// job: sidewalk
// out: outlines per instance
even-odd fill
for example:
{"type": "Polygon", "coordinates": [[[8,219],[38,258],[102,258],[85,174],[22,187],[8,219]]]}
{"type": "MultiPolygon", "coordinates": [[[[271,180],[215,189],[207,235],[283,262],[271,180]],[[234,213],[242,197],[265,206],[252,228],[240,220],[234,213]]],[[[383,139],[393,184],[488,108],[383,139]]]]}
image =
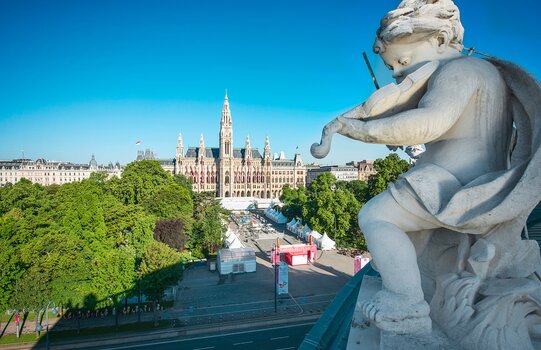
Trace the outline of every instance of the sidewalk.
{"type": "MultiPolygon", "coordinates": [[[[101,317],[81,318],[79,321],[79,327],[76,319],[68,319],[61,317],[49,317],[49,329],[55,331],[74,330],[79,329],[109,326],[115,326],[115,316],[110,315],[105,317],[101,317]]],[[[24,319],[21,315],[21,334],[35,333],[35,321],[31,320],[27,320],[23,323],[24,319]]],[[[137,322],[137,313],[125,315],[119,315],[118,318],[119,325],[129,324],[137,322]]],[[[3,335],[7,335],[16,334],[16,325],[13,319],[7,326],[3,322],[0,328],[0,332],[5,329],[3,335]]],[[[141,322],[153,321],[153,312],[143,312],[141,315],[141,322]]],[[[158,319],[160,320],[163,313],[167,314],[167,308],[166,310],[158,311],[158,319]]],[[[45,316],[41,323],[42,327],[45,328],[45,316]]]]}
{"type": "MultiPolygon", "coordinates": [[[[179,337],[188,337],[197,335],[212,334],[221,334],[233,331],[252,329],[266,326],[292,324],[302,322],[316,321],[320,316],[312,314],[288,319],[279,316],[272,318],[257,320],[253,320],[242,323],[222,323],[203,326],[177,327],[152,331],[129,332],[118,334],[113,334],[79,337],[65,340],[51,341],[49,348],[54,350],[83,349],[93,347],[108,346],[139,342],[157,339],[163,339],[179,337]]],[[[45,343],[39,342],[4,345],[0,345],[0,349],[5,350],[14,350],[45,349],[45,343]]]]}

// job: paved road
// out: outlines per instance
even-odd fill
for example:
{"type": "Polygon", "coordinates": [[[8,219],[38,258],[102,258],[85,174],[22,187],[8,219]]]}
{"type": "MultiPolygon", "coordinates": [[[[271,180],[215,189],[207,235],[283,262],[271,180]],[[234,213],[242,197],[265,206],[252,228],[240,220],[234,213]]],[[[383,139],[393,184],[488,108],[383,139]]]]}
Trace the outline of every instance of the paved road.
{"type": "Polygon", "coordinates": [[[297,349],[300,344],[313,325],[315,323],[304,323],[298,324],[235,332],[227,334],[220,334],[201,336],[190,338],[179,338],[163,340],[154,340],[122,346],[89,348],[92,350],[122,350],[126,349],[147,350],[155,349],[166,350],[180,349],[187,350],[247,350],[251,349],[258,350],[290,350],[297,349]]]}

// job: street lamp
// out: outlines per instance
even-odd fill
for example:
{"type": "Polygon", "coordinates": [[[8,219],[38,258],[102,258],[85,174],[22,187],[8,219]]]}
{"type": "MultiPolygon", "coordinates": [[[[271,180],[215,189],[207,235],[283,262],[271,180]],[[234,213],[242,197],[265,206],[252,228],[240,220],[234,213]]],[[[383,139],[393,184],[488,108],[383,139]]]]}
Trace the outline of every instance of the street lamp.
{"type": "MultiPolygon", "coordinates": [[[[334,220],[334,241],[336,242],[337,225],[336,214],[333,210],[334,220]]],[[[332,184],[331,189],[333,192],[333,194],[336,190],[336,186],[332,184]]]]}
{"type": "MultiPolygon", "coordinates": [[[[38,316],[38,320],[41,320],[42,314],[45,310],[46,326],[46,349],[48,350],[49,348],[49,314],[48,310],[52,303],[52,312],[53,316],[56,316],[58,312],[57,312],[55,303],[51,301],[49,301],[45,308],[40,310],[38,316]]],[[[36,330],[39,334],[43,329],[43,328],[39,322],[36,327],[36,330]]]]}

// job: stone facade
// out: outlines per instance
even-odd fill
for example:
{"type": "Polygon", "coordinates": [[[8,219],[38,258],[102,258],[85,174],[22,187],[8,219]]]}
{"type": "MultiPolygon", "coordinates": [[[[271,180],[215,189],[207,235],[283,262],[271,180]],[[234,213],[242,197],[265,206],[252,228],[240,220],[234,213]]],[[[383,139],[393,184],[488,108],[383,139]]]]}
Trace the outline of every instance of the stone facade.
{"type": "Polygon", "coordinates": [[[173,173],[185,175],[193,180],[193,191],[200,192],[208,191],[215,193],[219,197],[241,197],[278,198],[282,193],[282,187],[287,184],[294,188],[305,184],[306,170],[300,154],[296,154],[292,160],[286,159],[282,152],[281,157],[271,157],[270,140],[266,138],[263,154],[256,148],[252,148],[249,136],[247,135],[244,148],[233,148],[233,126],[227,93],[226,92],[222,110],[219,139],[219,147],[206,147],[202,134],[198,147],[184,148],[181,134],[179,134],[173,173]]]}
{"type": "Polygon", "coordinates": [[[346,163],[346,165],[350,165],[356,167],[358,171],[358,180],[364,181],[367,182],[369,177],[374,174],[376,173],[376,171],[374,167],[373,161],[369,160],[363,160],[359,162],[354,161],[346,163]]]}
{"type": "Polygon", "coordinates": [[[338,181],[351,181],[355,180],[368,181],[369,176],[375,173],[373,162],[364,160],[360,162],[351,161],[344,166],[324,166],[310,167],[307,171],[306,183],[308,187],[321,173],[328,172],[335,176],[338,181]]]}
{"type": "Polygon", "coordinates": [[[61,185],[66,183],[84,180],[89,177],[92,172],[104,172],[110,176],[121,176],[122,168],[118,162],[115,166],[112,163],[107,166],[98,165],[93,154],[89,164],[79,164],[57,161],[48,161],[44,159],[38,159],[34,161],[29,159],[18,159],[7,161],[0,161],[0,186],[4,186],[8,183],[14,184],[24,178],[44,186],[55,184],[61,185]]]}

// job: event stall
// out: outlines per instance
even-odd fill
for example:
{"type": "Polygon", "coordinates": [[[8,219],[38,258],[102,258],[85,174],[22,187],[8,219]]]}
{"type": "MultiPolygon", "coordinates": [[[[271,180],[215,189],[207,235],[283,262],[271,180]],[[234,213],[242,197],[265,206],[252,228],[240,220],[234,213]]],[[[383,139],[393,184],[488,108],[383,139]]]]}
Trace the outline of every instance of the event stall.
{"type": "Polygon", "coordinates": [[[217,266],[218,270],[221,275],[231,274],[235,274],[247,272],[256,272],[256,258],[255,251],[251,248],[235,248],[233,249],[222,249],[218,251],[217,260],[217,266]]]}

